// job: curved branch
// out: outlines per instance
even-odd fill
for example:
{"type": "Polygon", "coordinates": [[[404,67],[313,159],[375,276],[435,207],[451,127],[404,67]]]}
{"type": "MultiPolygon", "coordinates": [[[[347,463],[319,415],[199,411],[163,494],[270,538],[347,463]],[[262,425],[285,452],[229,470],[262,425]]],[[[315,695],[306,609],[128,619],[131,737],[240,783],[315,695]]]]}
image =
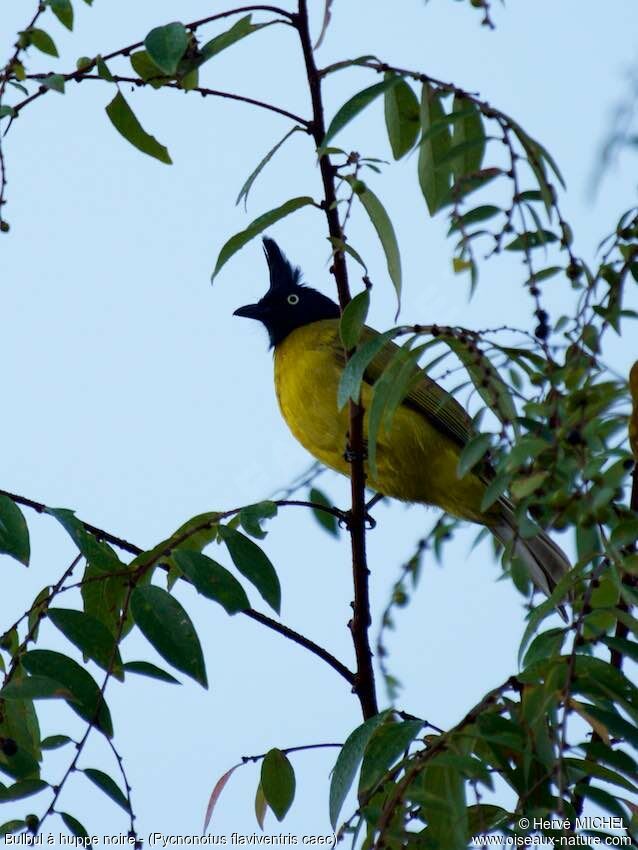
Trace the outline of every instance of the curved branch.
{"type": "MultiPolygon", "coordinates": [[[[202,87],[197,87],[187,91],[198,93],[204,97],[213,96],[245,103],[286,117],[302,125],[309,132],[310,122],[294,113],[269,103],[246,96],[224,91],[202,87]]],[[[66,82],[73,80],[78,83],[87,80],[95,80],[103,82],[129,83],[138,87],[143,87],[151,83],[137,77],[132,77],[112,75],[112,80],[108,81],[98,75],[88,74],[84,71],[76,71],[63,76],[66,82]]],[[[39,90],[14,106],[12,120],[16,118],[23,108],[49,91],[51,91],[42,85],[39,90]]],[[[177,82],[164,82],[161,88],[168,88],[186,92],[177,82]]],[[[28,75],[26,79],[43,80],[47,75],[36,74],[38,75],[28,75]]]]}
{"type": "MultiPolygon", "coordinates": [[[[330,653],[312,640],[279,622],[251,608],[240,613],[305,648],[324,661],[344,678],[353,688],[356,683],[356,675],[330,653]]],[[[97,539],[107,542],[135,556],[142,554],[145,550],[130,542],[83,521],[79,520],[85,529],[97,539]]],[[[297,500],[281,500],[274,503],[280,506],[300,506],[323,511],[341,519],[345,518],[344,512],[336,508],[316,503],[297,500]]],[[[5,495],[16,503],[30,508],[39,513],[44,513],[48,510],[45,504],[12,493],[1,489],[0,494],[5,495]]],[[[218,521],[237,514],[242,508],[237,508],[215,515],[218,521]]],[[[62,583],[69,574],[67,570],[47,601],[51,599],[60,588],[62,583]]],[[[103,579],[112,577],[114,573],[104,573],[103,579]]],[[[183,579],[188,583],[188,578],[184,575],[183,579]]],[[[174,541],[173,549],[178,544],[174,541]]],[[[149,566],[144,564],[144,570],[149,566]]]]}

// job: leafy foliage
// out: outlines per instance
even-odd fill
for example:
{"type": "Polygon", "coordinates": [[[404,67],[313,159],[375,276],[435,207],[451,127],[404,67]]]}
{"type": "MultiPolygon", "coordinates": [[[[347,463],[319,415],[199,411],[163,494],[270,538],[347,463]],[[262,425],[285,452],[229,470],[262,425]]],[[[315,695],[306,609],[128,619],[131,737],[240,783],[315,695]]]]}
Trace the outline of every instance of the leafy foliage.
{"type": "MultiPolygon", "coordinates": [[[[136,627],[169,666],[208,687],[207,665],[197,631],[178,593],[198,593],[228,615],[246,615],[302,645],[336,669],[359,698],[366,716],[341,745],[330,782],[329,815],[333,829],[368,848],[417,846],[426,850],[463,850],[475,836],[491,834],[521,843],[532,837],[556,838],[552,818],[576,824],[582,813],[605,811],[614,819],[608,837],[637,839],[638,689],[624,667],[638,660],[637,579],[638,487],[632,478],[638,453],[638,364],[627,380],[606,365],[610,333],[628,338],[637,315],[627,307],[629,290],[638,282],[638,209],[628,209],[605,239],[594,264],[575,255],[573,234],[558,202],[562,176],[550,153],[513,118],[455,84],[392,66],[368,54],[316,71],[302,2],[299,14],[279,13],[300,38],[314,110],[311,121],[246,95],[222,94],[285,117],[294,124],[253,170],[236,198],[243,200],[284,142],[298,130],[313,138],[325,197],[295,196],[260,216],[224,243],[214,267],[214,278],[234,254],[267,228],[308,205],[325,213],[342,309],[340,328],[345,363],[337,403],[356,416],[370,364],[392,339],[400,341],[372,386],[362,471],[374,475],[378,442],[423,370],[430,373],[452,358],[465,386],[479,398],[485,430],[469,436],[458,457],[458,477],[477,471],[487,482],[482,511],[509,493],[521,538],[532,537],[541,529],[574,532],[578,560],[545,602],[532,604],[520,645],[520,669],[482,698],[452,727],[444,730],[399,709],[400,684],[391,671],[382,631],[377,654],[393,708],[373,712],[362,697],[365,649],[356,597],[352,627],[358,666],[355,674],[318,645],[251,607],[244,579],[277,615],[282,604],[279,576],[266,551],[264,524],[283,506],[305,505],[332,536],[339,537],[338,517],[356,544],[356,522],[366,507],[354,499],[351,512],[340,511],[313,485],[307,504],[290,498],[200,514],[146,551],[81,522],[70,510],[49,508],[12,494],[0,492],[0,552],[28,566],[31,543],[21,504],[53,517],[70,537],[79,554],[56,582],[46,586],[0,638],[0,770],[9,784],[0,786],[2,803],[48,796],[42,820],[29,814],[5,822],[2,833],[36,833],[48,815],[58,813],[69,832],[80,840],[89,834],[77,817],[56,807],[69,774],[78,771],[129,816],[135,836],[129,784],[113,741],[115,726],[105,697],[109,681],[136,674],[174,685],[174,675],[147,661],[126,660],[124,637],[136,627]],[[403,286],[400,248],[390,211],[371,187],[387,162],[331,146],[347,127],[354,134],[363,111],[382,108],[391,156],[398,161],[413,152],[414,177],[429,215],[446,216],[454,271],[469,274],[470,294],[478,284],[479,265],[504,251],[519,257],[532,308],[530,328],[482,330],[435,325],[400,324],[375,337],[364,327],[373,296],[366,261],[347,241],[349,216],[365,213],[378,237],[398,300],[403,286]],[[320,78],[353,70],[379,80],[351,95],[324,126],[320,78]],[[82,719],[86,732],[78,743],[60,731],[41,739],[38,711],[41,700],[58,700],[82,719]],[[123,782],[80,761],[90,731],[101,734],[114,754],[123,782]],[[50,750],[73,751],[66,774],[55,786],[45,778],[50,750]],[[344,271],[347,258],[363,267],[366,288],[351,300],[344,271]],[[551,315],[549,287],[562,286],[573,300],[570,313],[551,315]],[[48,620],[67,650],[49,650],[39,628],[48,620]],[[82,607],[69,608],[58,597],[79,586],[82,607]],[[568,605],[570,617],[560,626],[553,618],[558,604],[568,605]],[[228,568],[201,550],[216,545],[228,568]],[[354,811],[343,813],[351,789],[358,795],[354,811]]],[[[96,79],[117,90],[105,111],[114,127],[135,148],[169,165],[169,151],[144,129],[120,89],[124,75],[110,69],[130,62],[137,86],[212,94],[198,81],[202,66],[253,33],[282,20],[255,23],[248,14],[201,44],[199,30],[235,12],[188,24],[173,22],[152,28],[144,40],[105,56],[81,57],[71,72],[27,73],[22,54],[33,49],[46,58],[59,56],[47,22],[74,29],[72,0],[47,0],[18,36],[14,54],[0,74],[0,100],[16,91],[24,99],[0,104],[3,132],[31,101],[52,91],[67,96],[69,82],[96,79]]],[[[282,821],[295,800],[296,777],[287,750],[273,746],[266,754],[242,759],[261,763],[254,811],[261,828],[269,810],[282,821]]],[[[405,563],[382,618],[382,629],[395,627],[394,610],[408,605],[428,553],[441,561],[457,521],[444,515],[405,563]]],[[[512,542],[501,555],[505,571],[524,595],[529,590],[512,542]]],[[[221,793],[237,765],[222,775],[210,795],[205,830],[221,793]]],[[[469,0],[491,26],[488,0],[469,0]]],[[[4,159],[0,157],[0,212],[5,202],[4,159]]],[[[331,17],[329,1],[324,7],[324,33],[331,17]]]]}

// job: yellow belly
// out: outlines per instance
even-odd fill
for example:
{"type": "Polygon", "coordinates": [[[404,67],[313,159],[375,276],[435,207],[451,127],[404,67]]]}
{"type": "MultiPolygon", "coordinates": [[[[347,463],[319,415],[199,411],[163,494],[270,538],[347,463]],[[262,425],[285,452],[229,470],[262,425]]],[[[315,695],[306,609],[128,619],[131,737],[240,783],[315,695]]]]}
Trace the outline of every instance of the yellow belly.
{"type": "MultiPolygon", "coordinates": [[[[292,332],[275,350],[275,383],[277,396],[282,414],[294,436],[319,461],[345,475],[349,475],[349,465],[344,456],[347,444],[348,422],[348,406],[339,411],[337,407],[337,390],[341,373],[341,367],[334,353],[338,344],[338,321],[326,320],[301,327],[292,332]]],[[[381,428],[377,441],[377,477],[368,479],[368,485],[379,493],[404,501],[434,504],[457,516],[479,522],[486,521],[479,508],[486,487],[479,478],[471,474],[459,480],[457,470],[460,449],[457,444],[433,426],[427,417],[406,406],[400,406],[395,415],[389,435],[381,428]]],[[[362,399],[365,409],[369,409],[372,392],[368,384],[362,386],[362,399]]],[[[367,436],[367,413],[364,422],[364,436],[367,436]]]]}

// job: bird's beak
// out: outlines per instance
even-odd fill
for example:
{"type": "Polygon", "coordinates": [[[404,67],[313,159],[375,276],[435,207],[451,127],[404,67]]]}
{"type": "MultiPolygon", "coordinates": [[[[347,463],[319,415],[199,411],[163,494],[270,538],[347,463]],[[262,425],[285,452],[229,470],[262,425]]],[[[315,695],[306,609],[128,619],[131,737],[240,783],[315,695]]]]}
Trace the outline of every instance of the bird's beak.
{"type": "Polygon", "coordinates": [[[263,307],[258,303],[252,304],[243,306],[234,311],[233,315],[258,320],[262,320],[263,316],[263,307]]]}

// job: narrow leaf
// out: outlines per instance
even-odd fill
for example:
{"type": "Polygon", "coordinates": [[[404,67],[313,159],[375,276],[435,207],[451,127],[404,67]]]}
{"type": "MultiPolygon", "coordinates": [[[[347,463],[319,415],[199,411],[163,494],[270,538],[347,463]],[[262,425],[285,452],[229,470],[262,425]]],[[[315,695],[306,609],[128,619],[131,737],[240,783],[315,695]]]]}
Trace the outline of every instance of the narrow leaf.
{"type": "Polygon", "coordinates": [[[418,99],[410,85],[400,77],[395,85],[384,92],[384,102],[386,127],[394,159],[397,160],[404,156],[416,143],[420,128],[420,111],[418,99]]]}
{"type": "Polygon", "coordinates": [[[72,3],[68,0],[49,0],[49,6],[58,19],[70,32],[73,28],[74,13],[72,3]]]}
{"type": "Polygon", "coordinates": [[[366,369],[371,361],[394,335],[394,331],[390,330],[382,334],[376,335],[359,346],[353,355],[348,361],[340,379],[337,402],[341,410],[350,398],[357,403],[359,398],[361,382],[366,369]]]}
{"type": "Polygon", "coordinates": [[[388,717],[387,711],[374,716],[355,729],[348,737],[338,756],[333,772],[330,786],[329,807],[331,825],[335,830],[342,806],[355,778],[365,750],[375,729],[388,717]]]}
{"type": "Polygon", "coordinates": [[[113,731],[110,713],[98,686],[92,676],[79,664],[69,657],[55,651],[34,649],[26,653],[22,658],[22,665],[27,672],[35,676],[53,679],[70,692],[71,696],[67,701],[69,707],[85,720],[93,721],[97,714],[96,724],[108,737],[112,737],[113,731]]]}
{"type": "Polygon", "coordinates": [[[248,195],[256,179],[264,168],[283,144],[289,138],[295,133],[304,129],[298,125],[296,125],[284,135],[284,137],[274,145],[262,159],[257,166],[251,173],[243,185],[235,202],[237,206],[243,198],[244,201],[244,207],[246,210],[248,195]]]}
{"type": "Polygon", "coordinates": [[[481,113],[477,106],[467,99],[455,94],[451,111],[464,111],[465,115],[453,123],[451,145],[456,149],[457,155],[452,162],[452,169],[455,179],[478,171],[481,167],[485,151],[486,141],[481,113]]]}
{"type": "MultiPolygon", "coordinates": [[[[312,508],[313,514],[319,524],[332,536],[338,538],[340,533],[338,523],[335,516],[325,511],[316,508],[312,508]]],[[[316,488],[311,488],[309,492],[309,501],[327,507],[332,507],[332,505],[322,491],[316,488]]]]}
{"type": "Polygon", "coordinates": [[[153,136],[147,133],[141,125],[122,94],[119,91],[106,108],[107,114],[113,125],[124,138],[141,151],[167,164],[173,164],[165,146],[161,145],[153,136]]]}
{"type": "Polygon", "coordinates": [[[396,76],[391,76],[383,81],[361,91],[348,100],[337,112],[330,123],[317,155],[322,156],[329,141],[354,118],[378,97],[390,88],[395,86],[401,78],[396,76]]]}
{"type": "Polygon", "coordinates": [[[169,683],[176,684],[181,684],[178,680],[170,674],[162,669],[151,663],[143,661],[131,661],[123,664],[123,671],[146,676],[152,678],[169,683]]]}
{"type": "Polygon", "coordinates": [[[251,15],[247,15],[239,20],[227,31],[215,37],[205,44],[201,49],[202,60],[207,61],[211,58],[241,39],[264,26],[263,24],[259,25],[255,25],[251,23],[251,15]]]}
{"type": "Polygon", "coordinates": [[[16,504],[6,495],[0,493],[0,553],[8,554],[26,566],[29,564],[30,550],[29,535],[26,522],[22,513],[16,504]]]}
{"type": "Polygon", "coordinates": [[[212,559],[200,553],[185,549],[178,549],[173,554],[175,562],[181,571],[191,580],[197,591],[204,596],[217,602],[225,609],[228,614],[233,614],[250,608],[250,603],[242,586],[230,572],[212,559]]]}
{"type": "MultiPolygon", "coordinates": [[[[84,827],[76,818],[69,814],[64,812],[60,812],[60,815],[64,823],[71,833],[74,836],[82,839],[89,838],[88,833],[84,827]]],[[[83,846],[89,846],[87,844],[83,846]]]]}
{"type": "MultiPolygon", "coordinates": [[[[440,130],[427,136],[419,145],[418,173],[419,181],[430,215],[434,215],[443,205],[450,189],[451,179],[451,165],[439,167],[440,161],[447,153],[451,144],[451,136],[448,124],[442,124],[440,130]]],[[[446,117],[439,94],[427,83],[423,83],[420,112],[422,130],[424,134],[446,117]]]]}
{"type": "Polygon", "coordinates": [[[352,178],[347,178],[354,189],[359,199],[367,213],[376,231],[385,254],[388,272],[395,289],[399,306],[400,306],[402,279],[400,253],[393,225],[383,205],[374,193],[361,181],[356,181],[352,178]]]}
{"type": "Polygon", "coordinates": [[[130,811],[128,800],[115,781],[107,774],[100,770],[92,768],[85,768],[83,771],[88,778],[112,800],[123,808],[126,812],[130,811]]]}
{"type": "Polygon", "coordinates": [[[233,773],[241,764],[235,765],[222,775],[215,785],[212,792],[207,806],[203,828],[203,833],[205,834],[208,828],[216,804],[223,789],[233,773]]]}
{"type": "Polygon", "coordinates": [[[164,659],[177,669],[189,675],[204,687],[208,687],[205,665],[200,642],[194,627],[186,611],[176,599],[160,587],[150,585],[145,587],[136,587],[131,596],[131,612],[136,623],[144,635],[164,659]]]}
{"type": "Polygon", "coordinates": [[[113,636],[107,627],[98,619],[82,611],[71,609],[54,608],[48,610],[48,617],[55,626],[76,646],[87,656],[92,659],[105,670],[110,670],[118,679],[123,680],[122,663],[119,651],[115,643],[113,636]]]}
{"type": "Polygon", "coordinates": [[[369,308],[370,300],[369,290],[365,290],[356,295],[348,304],[343,312],[340,322],[340,336],[346,350],[350,350],[356,346],[359,340],[361,330],[365,322],[369,308]]]}
{"type": "Polygon", "coordinates": [[[472,438],[465,446],[460,454],[457,469],[457,474],[458,478],[462,478],[479,463],[491,447],[492,441],[492,435],[483,433],[472,438]]]}
{"type": "Polygon", "coordinates": [[[227,241],[221,250],[211,277],[211,283],[221,269],[232,256],[246,244],[272,224],[301,208],[308,205],[314,205],[314,200],[310,197],[305,196],[292,199],[260,216],[256,219],[243,231],[236,234],[227,241]]]}
{"type": "Polygon", "coordinates": [[[219,530],[220,536],[226,545],[233,562],[237,568],[255,587],[266,602],[279,614],[281,604],[281,590],[279,580],[273,565],[261,548],[249,538],[236,530],[226,526],[221,526],[219,530]]]}

